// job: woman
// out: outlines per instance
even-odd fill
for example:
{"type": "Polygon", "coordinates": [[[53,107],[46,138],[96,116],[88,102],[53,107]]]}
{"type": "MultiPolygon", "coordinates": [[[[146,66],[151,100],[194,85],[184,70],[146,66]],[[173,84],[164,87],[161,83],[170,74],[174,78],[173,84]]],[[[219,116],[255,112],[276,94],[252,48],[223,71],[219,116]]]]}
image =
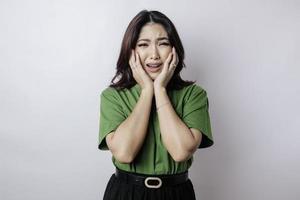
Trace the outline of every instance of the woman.
{"type": "Polygon", "coordinates": [[[192,183],[188,176],[188,170],[193,161],[193,153],[199,148],[209,147],[213,144],[208,107],[208,98],[205,90],[193,82],[181,80],[180,72],[184,66],[184,50],[177,32],[172,22],[163,14],[157,11],[151,11],[143,10],[132,19],[124,35],[120,54],[117,64],[117,72],[112,80],[112,84],[101,93],[100,129],[99,134],[99,150],[111,150],[113,163],[117,171],[112,175],[105,190],[104,199],[109,200],[124,199],[128,200],[151,199],[168,199],[173,200],[180,199],[191,200],[196,199],[192,183]],[[114,82],[117,77],[118,81],[114,82]]]}

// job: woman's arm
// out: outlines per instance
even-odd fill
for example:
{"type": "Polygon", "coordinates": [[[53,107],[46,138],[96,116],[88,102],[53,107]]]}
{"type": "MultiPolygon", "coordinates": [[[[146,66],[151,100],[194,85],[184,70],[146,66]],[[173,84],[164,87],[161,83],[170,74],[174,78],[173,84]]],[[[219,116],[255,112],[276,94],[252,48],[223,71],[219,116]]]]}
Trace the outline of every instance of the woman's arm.
{"type": "Polygon", "coordinates": [[[165,88],[155,88],[155,97],[156,103],[158,110],[158,116],[162,138],[164,144],[166,148],[174,160],[178,162],[184,161],[190,158],[196,150],[198,146],[199,146],[201,142],[202,136],[201,132],[196,129],[189,129],[185,124],[178,116],[174,110],[168,96],[165,88]]]}
{"type": "Polygon", "coordinates": [[[132,112],[127,119],[122,122],[114,132],[109,133],[106,137],[106,142],[109,148],[113,155],[119,162],[128,163],[132,162],[139,151],[142,145],[146,135],[151,108],[153,95],[153,90],[143,89],[142,88],[140,97],[135,107],[132,112]]]}

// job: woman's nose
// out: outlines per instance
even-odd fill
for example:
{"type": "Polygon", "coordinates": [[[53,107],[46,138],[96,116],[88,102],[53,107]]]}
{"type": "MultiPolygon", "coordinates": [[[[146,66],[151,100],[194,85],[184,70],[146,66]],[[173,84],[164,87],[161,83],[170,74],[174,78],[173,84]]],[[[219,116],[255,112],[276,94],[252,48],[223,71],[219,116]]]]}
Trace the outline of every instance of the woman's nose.
{"type": "Polygon", "coordinates": [[[156,47],[152,47],[150,54],[152,59],[159,59],[159,55],[158,51],[156,47]]]}

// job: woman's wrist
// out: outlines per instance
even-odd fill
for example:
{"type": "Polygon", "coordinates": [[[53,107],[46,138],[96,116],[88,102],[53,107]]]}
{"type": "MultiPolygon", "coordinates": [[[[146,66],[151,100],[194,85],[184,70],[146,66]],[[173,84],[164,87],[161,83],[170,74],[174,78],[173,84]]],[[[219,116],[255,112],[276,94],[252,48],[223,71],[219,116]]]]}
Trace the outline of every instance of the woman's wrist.
{"type": "Polygon", "coordinates": [[[158,106],[157,105],[156,111],[157,111],[162,107],[168,104],[170,104],[170,102],[166,102],[162,104],[158,106]]]}
{"type": "Polygon", "coordinates": [[[161,92],[166,92],[166,88],[162,86],[155,86],[154,89],[155,94],[156,93],[161,92]]]}
{"type": "Polygon", "coordinates": [[[148,95],[153,96],[154,92],[153,88],[149,87],[144,87],[146,88],[142,88],[141,93],[143,95],[148,95]]]}

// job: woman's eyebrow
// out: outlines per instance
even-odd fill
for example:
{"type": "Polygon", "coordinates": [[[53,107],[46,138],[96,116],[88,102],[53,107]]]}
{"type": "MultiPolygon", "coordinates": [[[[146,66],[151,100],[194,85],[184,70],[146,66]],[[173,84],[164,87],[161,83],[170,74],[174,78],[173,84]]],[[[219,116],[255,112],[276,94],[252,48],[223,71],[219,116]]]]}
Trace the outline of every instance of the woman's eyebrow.
{"type": "Polygon", "coordinates": [[[159,37],[158,40],[169,40],[168,37],[159,37]]]}
{"type": "MultiPolygon", "coordinates": [[[[163,40],[170,40],[166,37],[161,37],[157,38],[158,41],[163,40]]],[[[152,40],[148,39],[140,39],[136,42],[142,41],[146,41],[149,42],[152,40]]]]}
{"type": "Polygon", "coordinates": [[[143,41],[151,41],[148,39],[140,39],[136,42],[143,41]]]}

